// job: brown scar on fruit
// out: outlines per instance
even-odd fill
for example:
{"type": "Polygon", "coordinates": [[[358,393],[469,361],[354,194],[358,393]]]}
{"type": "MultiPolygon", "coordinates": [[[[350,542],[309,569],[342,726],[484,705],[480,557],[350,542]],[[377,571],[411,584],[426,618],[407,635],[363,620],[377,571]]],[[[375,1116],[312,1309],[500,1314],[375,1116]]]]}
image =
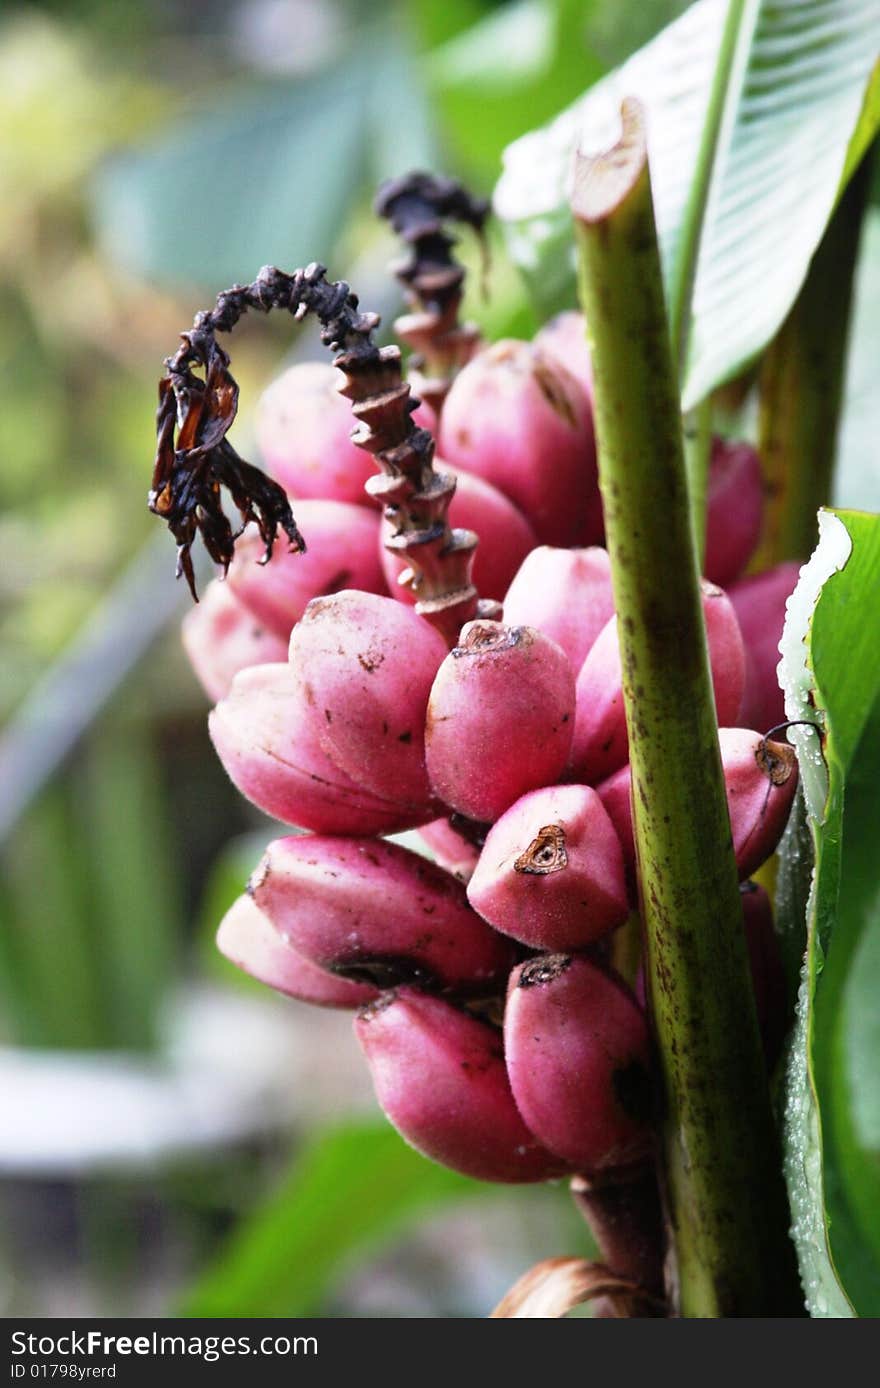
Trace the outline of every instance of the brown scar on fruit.
{"type": "Polygon", "coordinates": [[[568,862],[564,829],[558,825],[548,825],[542,827],[527,848],[515,861],[514,868],[517,873],[532,875],[547,875],[566,869],[568,862]]]}
{"type": "Polygon", "coordinates": [[[499,630],[497,624],[485,622],[473,621],[463,640],[452,649],[451,653],[454,659],[487,651],[508,649],[527,643],[528,637],[524,627],[501,627],[499,630]]]}
{"type": "Polygon", "coordinates": [[[389,989],[380,993],[379,997],[363,1006],[358,1012],[359,1020],[370,1021],[397,1001],[397,993],[395,989],[389,989]]]}
{"type": "Polygon", "coordinates": [[[535,381],[551,408],[574,430],[577,426],[577,420],[573,406],[564,388],[564,384],[559,378],[553,365],[538,355],[534,368],[535,381]]]}
{"type": "Polygon", "coordinates": [[[563,974],[573,964],[572,956],[564,954],[554,954],[540,957],[532,960],[525,964],[521,970],[517,986],[521,988],[529,988],[551,982],[563,974]]]}
{"type": "MultiPolygon", "coordinates": [[[[365,653],[358,653],[358,662],[366,673],[371,674],[375,672],[384,662],[385,657],[383,653],[370,650],[365,653]]],[[[387,733],[387,724],[385,730],[387,733]]]]}
{"type": "Polygon", "coordinates": [[[779,786],[787,781],[796,767],[796,750],[789,744],[762,739],[755,754],[757,764],[763,773],[767,775],[772,785],[779,786]]]}

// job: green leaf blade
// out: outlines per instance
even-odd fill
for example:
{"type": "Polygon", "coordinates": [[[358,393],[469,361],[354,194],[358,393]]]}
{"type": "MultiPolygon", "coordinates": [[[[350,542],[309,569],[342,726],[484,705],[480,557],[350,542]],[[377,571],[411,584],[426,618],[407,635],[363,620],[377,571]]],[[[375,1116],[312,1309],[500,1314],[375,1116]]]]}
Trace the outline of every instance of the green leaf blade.
{"type": "Polygon", "coordinates": [[[880,762],[880,611],[875,600],[880,573],[880,518],[856,512],[820,513],[820,543],[791,598],[782,645],[782,673],[789,716],[822,716],[825,724],[824,763],[812,732],[798,730],[798,754],[816,860],[807,912],[807,950],[798,1015],[785,1083],[786,1172],[794,1217],[794,1235],[810,1310],[814,1316],[876,1316],[880,1311],[880,1083],[877,1076],[876,1046],[880,1037],[875,1000],[880,981],[880,863],[877,852],[877,774],[880,762]]]}
{"type": "Polygon", "coordinates": [[[754,358],[772,337],[792,306],[841,190],[880,124],[880,100],[872,67],[880,47],[880,9],[875,0],[751,0],[741,3],[732,57],[723,39],[728,0],[702,0],[548,126],[515,142],[505,153],[505,169],[496,191],[496,209],[508,227],[511,248],[544,314],[575,302],[573,272],[567,250],[568,192],[572,152],[579,142],[588,150],[613,141],[621,97],[634,94],[646,105],[652,180],[665,275],[677,339],[687,344],[682,370],[683,408],[689,409],[754,358]],[[708,122],[718,133],[705,140],[703,133],[708,122]]]}
{"type": "Polygon", "coordinates": [[[880,46],[880,10],[873,0],[788,0],[784,3],[747,6],[741,45],[741,89],[732,82],[727,101],[726,126],[716,152],[691,305],[692,324],[683,380],[683,404],[687,409],[756,356],[770,340],[792,306],[836,202],[844,172],[848,147],[859,120],[873,57],[880,46]],[[754,30],[750,29],[748,9],[754,11],[754,30]]]}

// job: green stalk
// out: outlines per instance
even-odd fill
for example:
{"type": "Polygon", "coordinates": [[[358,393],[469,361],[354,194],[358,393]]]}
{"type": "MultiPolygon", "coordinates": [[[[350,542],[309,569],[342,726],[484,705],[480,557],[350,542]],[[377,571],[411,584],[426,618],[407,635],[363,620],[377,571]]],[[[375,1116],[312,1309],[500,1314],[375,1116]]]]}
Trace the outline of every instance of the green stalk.
{"type": "Polygon", "coordinates": [[[869,186],[871,159],[866,158],[846,189],[815,254],[797,300],[764,357],[760,378],[759,450],[765,479],[766,501],[762,539],[751,566],[756,572],[785,559],[807,559],[817,543],[817,510],[831,501],[833,471],[845,374],[846,354],[858,243],[869,186]]]}
{"type": "MultiPolygon", "coordinates": [[[[669,269],[668,312],[673,358],[679,377],[684,375],[691,318],[690,309],[697,263],[719,142],[722,135],[728,98],[748,47],[743,40],[744,25],[748,19],[749,34],[755,23],[755,7],[750,0],[729,0],[719,46],[698,151],[682,221],[677,253],[669,269]]],[[[689,413],[685,420],[685,455],[689,489],[691,517],[698,567],[701,572],[705,554],[706,508],[712,420],[711,402],[708,398],[689,413]]]]}
{"type": "Polygon", "coordinates": [[[623,107],[623,138],[610,152],[592,159],[579,156],[573,205],[580,259],[582,304],[588,321],[594,373],[600,476],[619,627],[646,954],[646,977],[663,1091],[662,1147],[667,1218],[677,1266],[669,1292],[674,1307],[687,1317],[792,1315],[802,1311],[766,1076],[748,969],[690,520],[677,386],[665,306],[640,105],[628,100],[623,107]]]}
{"type": "MultiPolygon", "coordinates": [[[[697,261],[714,166],[738,52],[748,51],[740,48],[741,36],[749,0],[728,0],[728,7],[720,42],[698,151],[682,221],[678,252],[674,263],[670,268],[669,299],[669,319],[674,361],[681,377],[687,354],[690,307],[697,261]]],[[[752,3],[749,30],[754,26],[755,7],[752,3]]]]}
{"type": "Polygon", "coordinates": [[[712,436],[712,397],[707,397],[696,407],[687,413],[684,420],[684,447],[691,522],[698,573],[702,573],[705,557],[708,480],[712,436]]]}

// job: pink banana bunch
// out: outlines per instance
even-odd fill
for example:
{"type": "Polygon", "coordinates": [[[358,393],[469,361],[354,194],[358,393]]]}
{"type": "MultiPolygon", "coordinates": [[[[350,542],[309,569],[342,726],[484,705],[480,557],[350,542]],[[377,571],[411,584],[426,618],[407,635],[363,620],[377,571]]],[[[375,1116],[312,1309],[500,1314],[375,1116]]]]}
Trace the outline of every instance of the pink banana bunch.
{"type": "MultiPolygon", "coordinates": [[[[219,928],[218,947],[239,967],[287,996],[324,1006],[359,1009],[354,1025],[383,1110],[408,1141],[434,1159],[484,1181],[517,1182],[598,1173],[644,1161],[649,1151],[654,1100],[649,1032],[642,1000],[609,963],[615,934],[638,906],[620,650],[597,481],[588,353],[581,316],[570,313],[541,330],[534,343],[505,341],[475,352],[458,371],[435,411],[419,411],[418,424],[437,425],[443,487],[456,486],[448,511],[453,537],[479,532],[472,576],[485,603],[450,644],[409,592],[407,562],[393,551],[398,519],[393,498],[379,514],[370,457],[351,441],[351,414],[336,367],[294,366],[267,390],[258,411],[257,430],[264,457],[291,497],[308,549],[304,556],[277,549],[260,565],[257,537],[244,536],[225,582],[214,582],[183,624],[186,650],[215,706],[208,721],[215,749],[233,782],[259,809],[299,831],[276,839],[219,928]],[[386,836],[414,830],[405,847],[386,836]]],[[[734,849],[744,881],[771,855],[784,828],[798,779],[792,749],[755,731],[779,720],[774,652],[794,574],[790,566],[741,580],[761,528],[761,477],[753,449],[716,441],[711,460],[704,611],[734,849]]],[[[761,896],[745,892],[744,924],[766,1036],[781,1011],[772,931],[761,896]]],[[[407,503],[430,519],[433,483],[407,503]]],[[[423,544],[438,542],[426,521],[423,544]]]]}
{"type": "MultiPolygon", "coordinates": [[[[650,1145],[652,1088],[649,1034],[643,1006],[606,960],[607,943],[636,905],[628,765],[594,776],[575,753],[581,678],[615,619],[606,622],[577,675],[562,645],[535,626],[479,620],[466,624],[453,650],[414,609],[389,597],[349,589],[310,601],[292,632],[287,660],[242,670],[210,716],[211,737],[232,780],[259,808],[305,831],[271,843],[247,890],[220,926],[219,946],[239,966],[283,993],[322,1005],[363,1008],[354,1024],[384,1110],[406,1138],[427,1155],[483,1180],[536,1182],[573,1172],[594,1173],[643,1159],[650,1145]],[[384,836],[419,828],[436,861],[384,836]]],[[[741,727],[719,730],[737,859],[744,877],[770,854],[784,826],[797,778],[792,750],[741,727]]],[[[734,709],[743,689],[742,645],[732,607],[719,589],[705,595],[719,703],[734,709]]],[[[620,702],[620,670],[611,650],[598,685],[606,709],[620,702]]],[[[574,566],[601,595],[601,561],[574,566]]]]}

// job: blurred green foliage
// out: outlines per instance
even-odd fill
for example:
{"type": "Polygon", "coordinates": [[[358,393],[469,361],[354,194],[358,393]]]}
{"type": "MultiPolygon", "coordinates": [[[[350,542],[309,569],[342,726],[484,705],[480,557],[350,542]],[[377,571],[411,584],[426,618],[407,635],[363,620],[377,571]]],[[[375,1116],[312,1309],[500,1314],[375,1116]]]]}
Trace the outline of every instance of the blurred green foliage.
{"type": "Polygon", "coordinates": [[[1,853],[5,890],[0,896],[0,987],[12,1034],[22,1042],[56,1047],[149,1049],[156,1040],[156,1003],[169,987],[182,933],[180,882],[165,808],[169,787],[159,772],[155,729],[142,721],[122,720],[118,715],[95,729],[73,764],[43,794],[30,813],[25,827],[1,853]]]}
{"type": "Polygon", "coordinates": [[[299,1153],[292,1168],[232,1236],[185,1299],[181,1312],[192,1317],[257,1316],[306,1316],[322,1313],[341,1277],[400,1238],[418,1222],[439,1211],[475,1205],[471,1218],[477,1223],[489,1203],[502,1201],[527,1224],[529,1210],[555,1222],[568,1250],[591,1256],[596,1252],[588,1232],[569,1201],[564,1185],[514,1188],[485,1184],[459,1175],[429,1161],[411,1148],[384,1121],[339,1124],[314,1137],[299,1153]]]}

